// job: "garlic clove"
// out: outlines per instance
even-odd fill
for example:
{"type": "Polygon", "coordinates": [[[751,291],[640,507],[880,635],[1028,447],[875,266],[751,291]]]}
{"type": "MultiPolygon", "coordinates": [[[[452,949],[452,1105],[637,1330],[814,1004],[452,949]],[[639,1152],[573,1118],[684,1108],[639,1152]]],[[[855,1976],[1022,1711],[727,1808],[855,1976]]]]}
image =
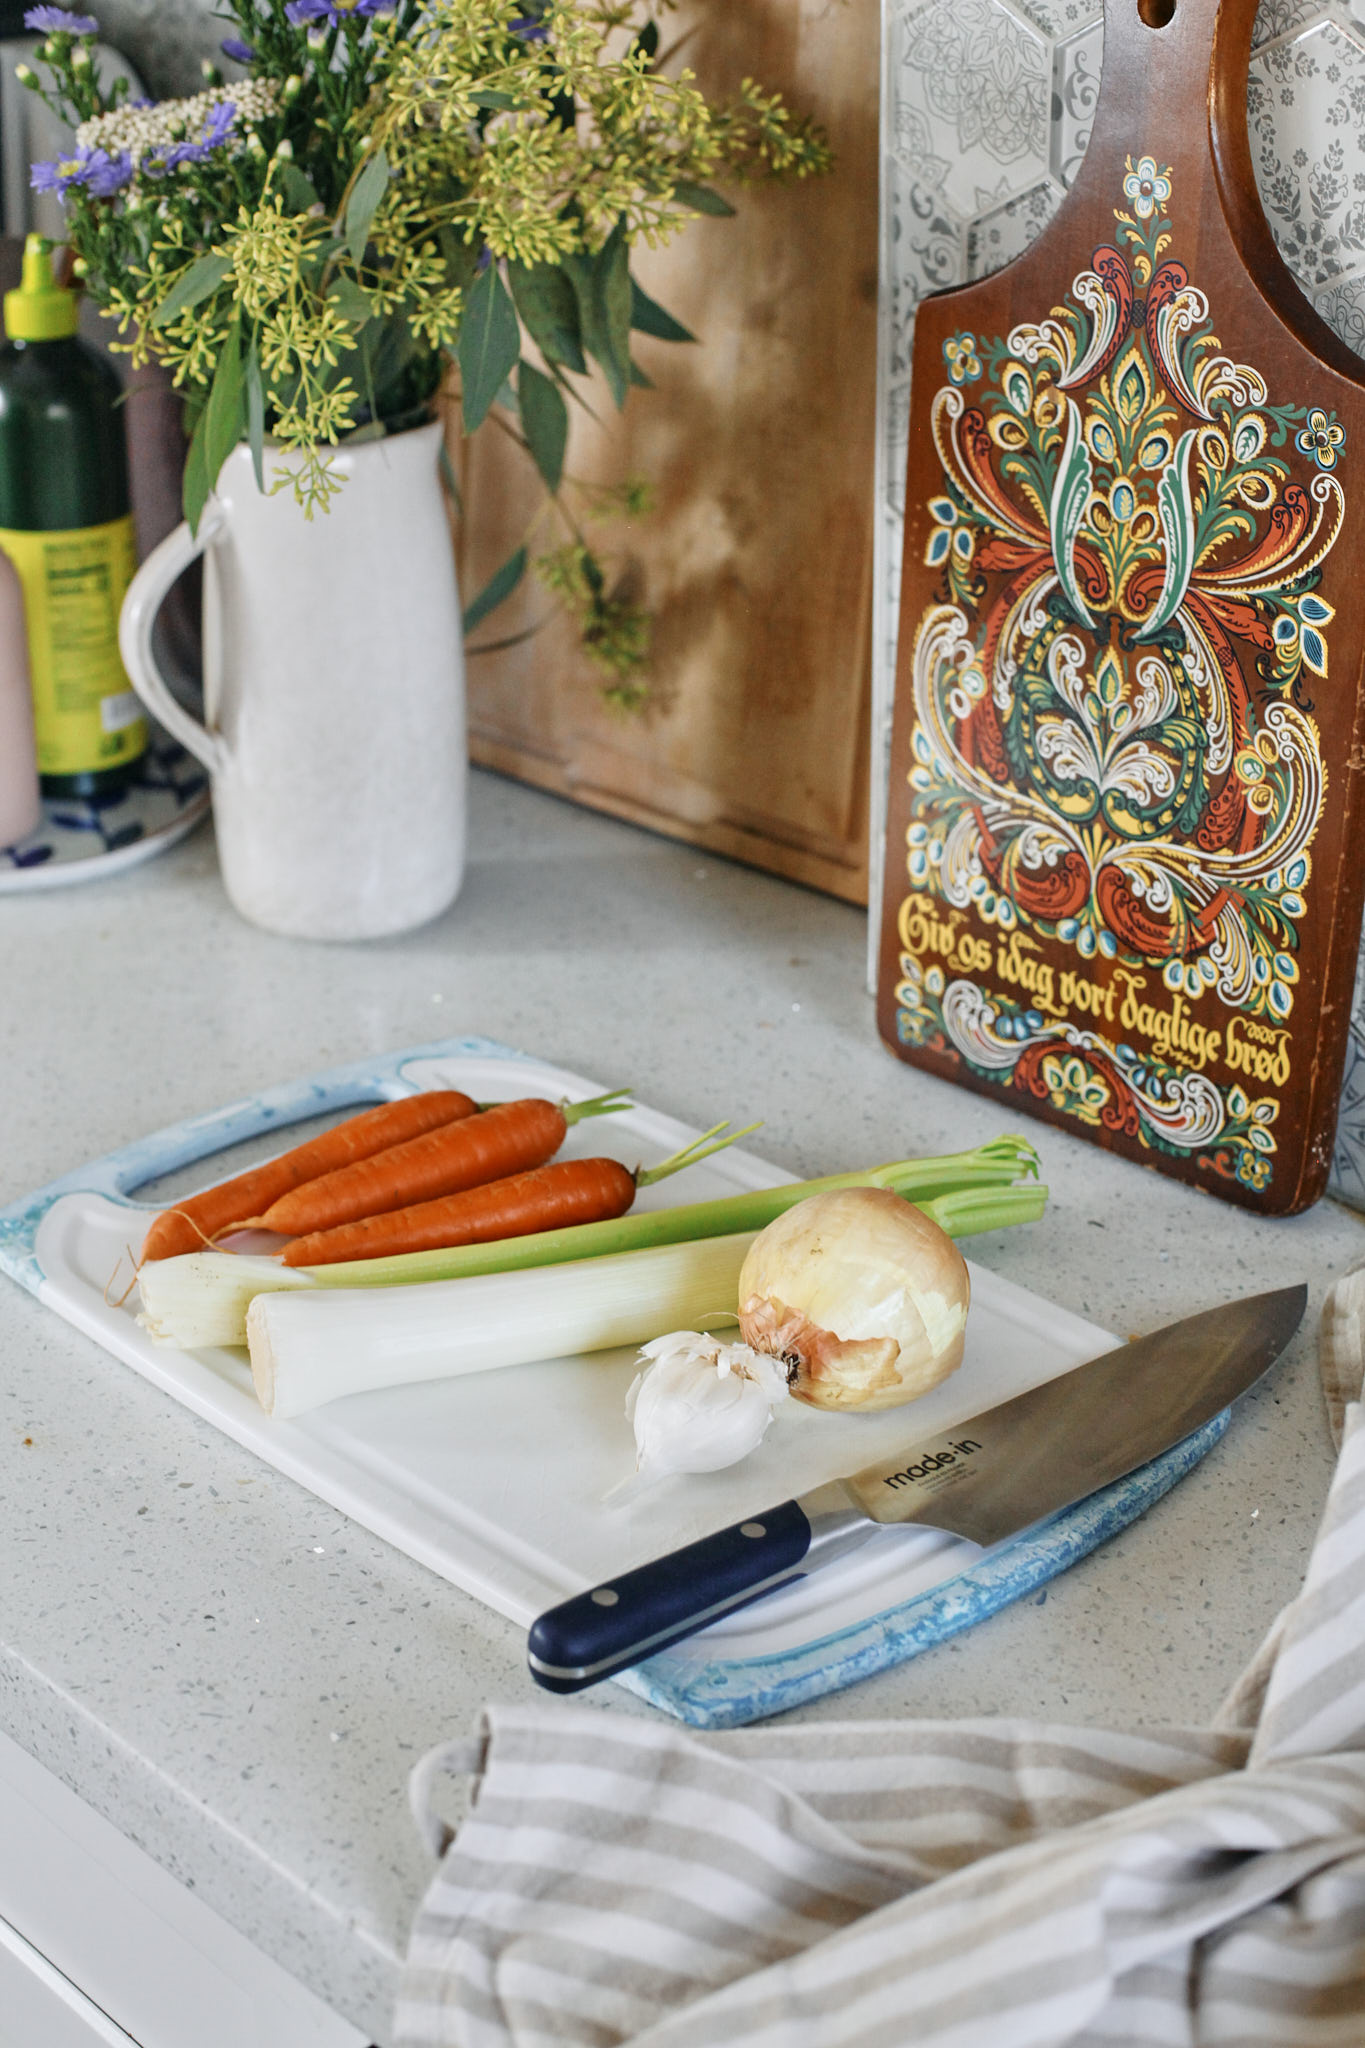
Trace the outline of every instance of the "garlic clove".
{"type": "MultiPolygon", "coordinates": [[[[641,1355],[649,1361],[626,1393],[626,1412],[637,1443],[637,1474],[640,1481],[724,1469],[750,1453],[761,1441],[771,1422],[775,1403],[787,1395],[786,1371],[777,1361],[754,1353],[749,1347],[690,1332],[678,1332],[644,1346],[641,1355]]],[[[616,1502],[637,1490],[631,1485],[614,1488],[608,1499],[616,1502]]]]}

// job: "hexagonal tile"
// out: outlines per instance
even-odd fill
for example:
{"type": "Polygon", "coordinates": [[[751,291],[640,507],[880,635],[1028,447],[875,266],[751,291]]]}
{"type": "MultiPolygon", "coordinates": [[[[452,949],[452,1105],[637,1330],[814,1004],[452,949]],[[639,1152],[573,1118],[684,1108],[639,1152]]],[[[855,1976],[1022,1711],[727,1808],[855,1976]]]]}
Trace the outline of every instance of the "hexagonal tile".
{"type": "Polygon", "coordinates": [[[914,313],[921,297],[964,280],[967,274],[962,228],[945,206],[941,190],[894,156],[886,159],[883,220],[883,316],[888,322],[886,367],[889,377],[908,376],[914,313]]]}
{"type": "Polygon", "coordinates": [[[1103,22],[1097,21],[1080,33],[1061,42],[1054,49],[1053,66],[1052,130],[1050,155],[1052,175],[1066,188],[1075,180],[1090,139],[1099,90],[1103,51],[1103,22]]]}
{"type": "Polygon", "coordinates": [[[893,17],[889,25],[890,149],[927,184],[939,187],[952,210],[963,220],[1032,187],[1047,171],[1050,91],[1050,53],[1043,39],[995,0],[934,0],[934,4],[910,14],[893,17]]]}
{"type": "Polygon", "coordinates": [[[1015,0],[1015,11],[1049,36],[1058,37],[1068,36],[1100,20],[1102,15],[1102,0],[1015,0]]]}
{"type": "Polygon", "coordinates": [[[1357,277],[1338,280],[1324,291],[1317,293],[1314,302],[1319,313],[1345,343],[1359,354],[1365,355],[1365,278],[1357,277]]]}
{"type": "Polygon", "coordinates": [[[996,271],[1022,253],[1055,213],[1063,195],[1061,189],[1048,180],[1044,180],[1027,192],[969,223],[966,234],[966,265],[968,279],[975,281],[996,271]]]}
{"type": "Polygon", "coordinates": [[[1334,24],[1320,24],[1301,35],[1268,45],[1251,62],[1248,108],[1253,163],[1262,203],[1280,251],[1305,287],[1320,286],[1365,259],[1365,50],[1334,24]]]}
{"type": "Polygon", "coordinates": [[[1320,17],[1330,18],[1332,10],[1321,0],[1261,0],[1253,28],[1252,48],[1257,50],[1273,38],[1291,33],[1320,17]]]}

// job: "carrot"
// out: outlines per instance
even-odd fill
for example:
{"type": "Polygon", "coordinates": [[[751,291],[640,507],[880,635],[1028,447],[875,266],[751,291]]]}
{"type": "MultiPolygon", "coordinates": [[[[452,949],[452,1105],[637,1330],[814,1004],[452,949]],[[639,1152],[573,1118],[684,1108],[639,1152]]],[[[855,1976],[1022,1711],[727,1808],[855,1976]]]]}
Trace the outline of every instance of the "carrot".
{"type": "Polygon", "coordinates": [[[659,1181],[742,1137],[747,1130],[717,1137],[727,1126],[718,1125],[653,1169],[637,1168],[633,1173],[612,1159],[602,1157],[556,1162],[402,1209],[368,1216],[350,1224],[301,1236],[282,1251],[284,1265],[311,1266],[523,1236],[573,1224],[613,1219],[628,1212],[639,1188],[659,1181]]]}
{"type": "Polygon", "coordinates": [[[236,1226],[241,1226],[292,1188],[365,1156],[393,1146],[426,1130],[474,1115],[480,1105],[459,1090],[432,1090],[385,1102],[349,1118],[276,1159],[212,1187],[160,1213],[151,1224],[142,1247],[142,1260],[163,1259],[188,1251],[198,1251],[236,1226]]]}
{"type": "Polygon", "coordinates": [[[536,1097],[492,1105],[458,1123],[431,1131],[317,1178],[282,1195],[257,1221],[260,1227],[297,1237],[327,1230],[452,1194],[542,1165],[558,1150],[571,1123],[627,1108],[628,1100],[618,1091],[582,1102],[558,1104],[536,1097]]]}

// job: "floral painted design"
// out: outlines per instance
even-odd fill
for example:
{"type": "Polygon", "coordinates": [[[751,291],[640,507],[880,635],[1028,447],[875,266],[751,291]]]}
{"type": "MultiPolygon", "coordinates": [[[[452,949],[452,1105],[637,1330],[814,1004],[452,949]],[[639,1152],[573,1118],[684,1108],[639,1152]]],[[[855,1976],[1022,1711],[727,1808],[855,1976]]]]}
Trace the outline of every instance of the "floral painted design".
{"type": "Polygon", "coordinates": [[[1208,1076],[1017,1002],[905,955],[897,994],[900,1043],[939,1052],[983,1078],[1047,1105],[1091,1128],[1134,1138],[1148,1148],[1176,1156],[1190,1156],[1219,1177],[1256,1193],[1264,1190],[1273,1175],[1278,1100],[1272,1095],[1254,1097],[1239,1082],[1221,1090],[1208,1076]]]}
{"type": "Polygon", "coordinates": [[[981,364],[976,352],[975,338],[970,334],[965,333],[947,338],[942,347],[950,381],[955,385],[960,385],[981,376],[981,364]]]}
{"type": "Polygon", "coordinates": [[[1128,163],[1115,245],[1098,248],[1064,305],[1000,338],[956,336],[944,347],[950,375],[931,407],[944,488],[931,499],[926,561],[942,573],[942,598],[924,611],[910,651],[915,711],[908,880],[1003,930],[1019,922],[1072,949],[1080,961],[1109,959],[1157,970],[1167,988],[1283,1025],[1294,1007],[1298,935],[1327,786],[1309,685],[1328,674],[1331,607],[1317,590],[1343,518],[1343,429],[1321,407],[1272,403],[1260,372],[1222,352],[1205,297],[1171,249],[1169,172],[1146,155],[1128,163]]]}
{"type": "Polygon", "coordinates": [[[1159,170],[1152,156],[1142,156],[1134,168],[1129,170],[1123,181],[1123,192],[1130,201],[1139,220],[1148,220],[1155,211],[1164,210],[1171,196],[1171,181],[1168,173],[1159,170]]]}
{"type": "Polygon", "coordinates": [[[1296,436],[1296,445],[1303,452],[1311,455],[1321,470],[1335,468],[1338,453],[1345,441],[1345,430],[1335,418],[1330,416],[1321,408],[1314,408],[1309,413],[1306,425],[1296,436]]]}

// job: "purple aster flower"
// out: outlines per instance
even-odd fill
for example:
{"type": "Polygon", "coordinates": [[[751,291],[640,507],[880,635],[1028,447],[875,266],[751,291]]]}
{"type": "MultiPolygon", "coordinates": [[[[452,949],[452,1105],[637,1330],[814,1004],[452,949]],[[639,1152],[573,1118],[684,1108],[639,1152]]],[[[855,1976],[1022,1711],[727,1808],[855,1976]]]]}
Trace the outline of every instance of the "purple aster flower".
{"type": "Polygon", "coordinates": [[[232,101],[224,100],[217,103],[211,110],[197,139],[186,139],[171,146],[160,159],[158,167],[165,170],[173,169],[184,163],[202,162],[227,140],[237,119],[237,108],[232,101]]]}
{"type": "Polygon", "coordinates": [[[508,25],[512,33],[527,42],[539,42],[548,41],[550,31],[543,21],[531,16],[524,16],[513,19],[508,25]]]}
{"type": "Polygon", "coordinates": [[[56,194],[61,198],[74,186],[83,186],[93,197],[109,197],[129,183],[134,175],[131,155],[123,151],[115,155],[98,148],[94,150],[80,149],[72,157],[32,164],[30,184],[35,191],[56,194]]]}
{"type": "Polygon", "coordinates": [[[73,13],[63,8],[50,5],[39,5],[28,10],[24,16],[24,26],[37,34],[65,33],[77,36],[98,35],[100,25],[93,17],[73,13]]]}
{"type": "Polygon", "coordinates": [[[244,41],[234,38],[222,40],[220,47],[222,53],[232,61],[245,65],[254,60],[256,53],[254,47],[244,41]]]}
{"type": "Polygon", "coordinates": [[[110,153],[100,149],[90,152],[84,182],[88,191],[95,197],[110,197],[130,183],[134,174],[133,160],[128,152],[110,153]]]}
{"type": "Polygon", "coordinates": [[[289,0],[286,10],[286,17],[292,25],[299,26],[315,21],[330,25],[341,25],[349,21],[370,17],[378,13],[391,11],[396,0],[289,0]]]}

